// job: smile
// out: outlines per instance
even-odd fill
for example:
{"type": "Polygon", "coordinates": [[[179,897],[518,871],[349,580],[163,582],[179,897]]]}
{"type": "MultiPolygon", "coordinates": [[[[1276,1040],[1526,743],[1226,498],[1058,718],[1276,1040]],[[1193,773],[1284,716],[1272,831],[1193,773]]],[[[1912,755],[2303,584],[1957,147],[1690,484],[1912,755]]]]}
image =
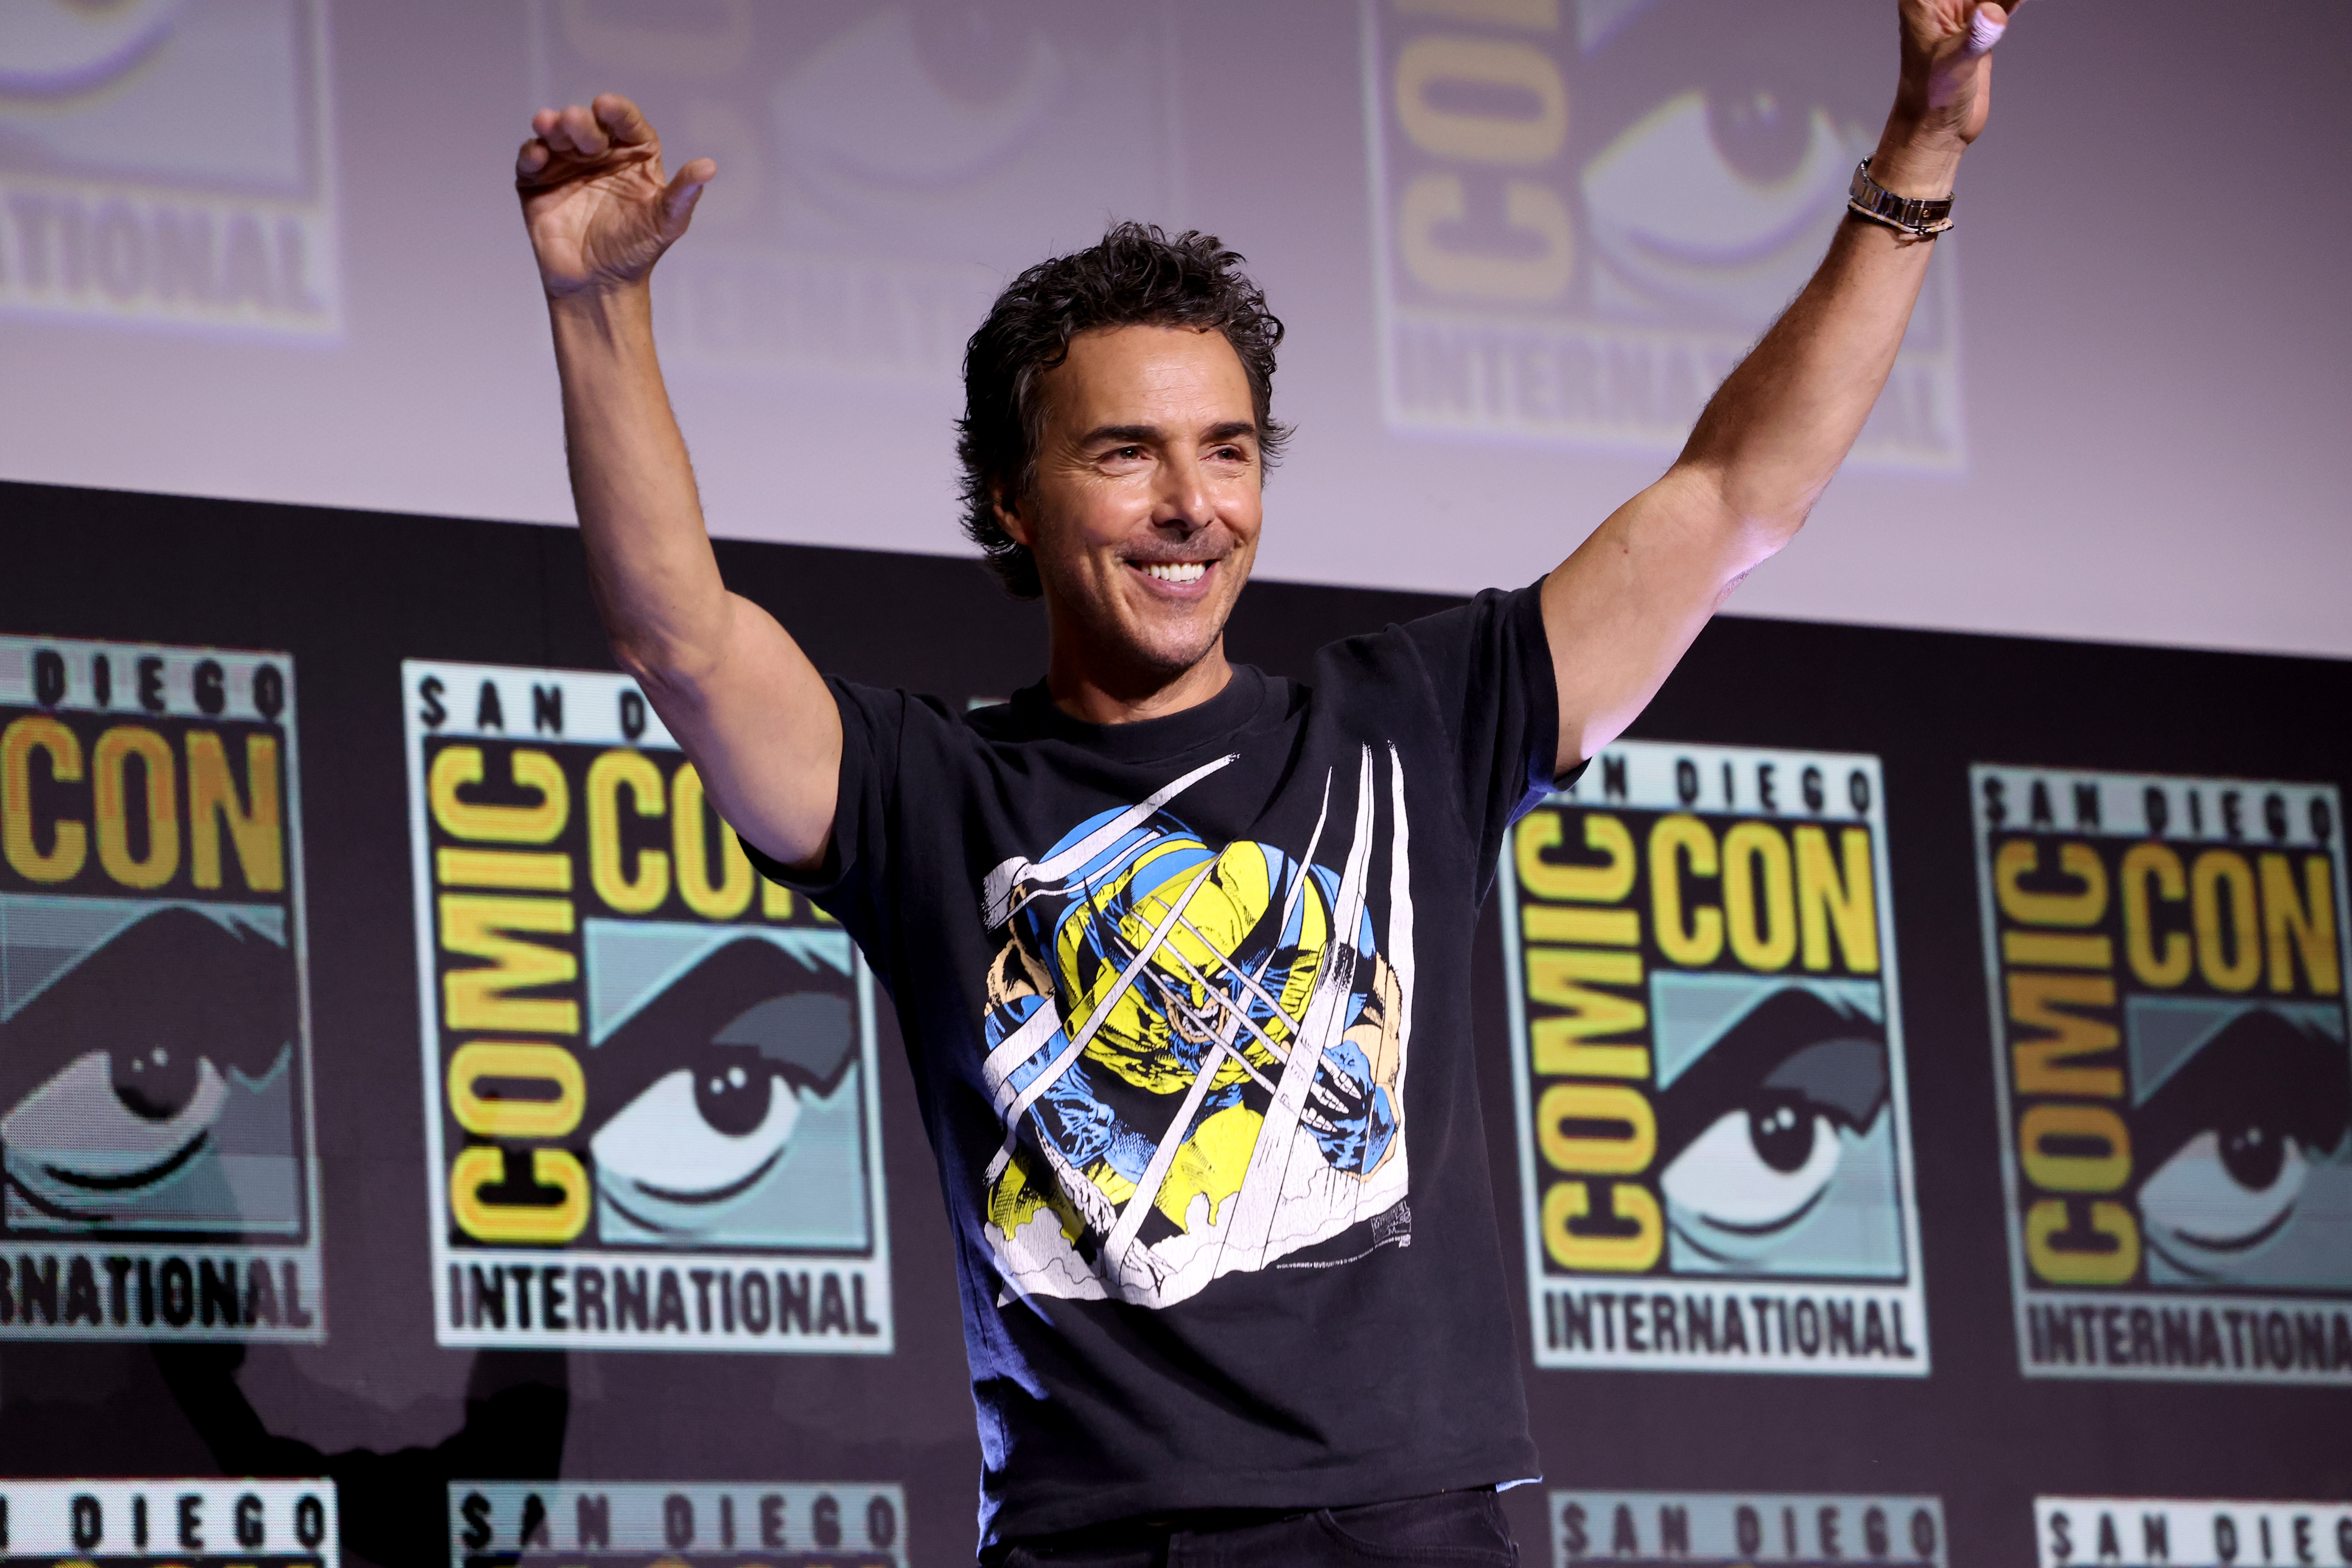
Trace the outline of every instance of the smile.
{"type": "Polygon", "coordinates": [[[1160,563],[1140,564],[1139,568],[1145,574],[1157,580],[1177,585],[1186,585],[1199,581],[1206,574],[1207,563],[1160,563]]]}

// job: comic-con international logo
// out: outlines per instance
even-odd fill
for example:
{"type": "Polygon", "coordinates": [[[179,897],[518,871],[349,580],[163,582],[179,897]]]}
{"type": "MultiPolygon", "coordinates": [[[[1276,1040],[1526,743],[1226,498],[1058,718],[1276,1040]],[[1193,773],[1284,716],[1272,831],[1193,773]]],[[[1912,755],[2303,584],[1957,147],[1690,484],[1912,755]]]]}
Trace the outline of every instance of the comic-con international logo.
{"type": "Polygon", "coordinates": [[[870,979],[845,931],[785,889],[757,879],[737,839],[709,805],[699,779],[630,681],[614,675],[409,662],[404,670],[439,1335],[442,1343],[886,1352],[893,1345],[870,979]]]}
{"type": "Polygon", "coordinates": [[[1928,1361],[1879,766],[1871,757],[1627,742],[1604,752],[1573,790],[1551,796],[1517,826],[1501,868],[1530,1300],[1538,1365],[1925,1374],[1928,1361]]]}
{"type": "Polygon", "coordinates": [[[0,637],[0,1338],[322,1339],[293,672],[286,655],[0,637]]]}
{"type": "Polygon", "coordinates": [[[2028,1374],[2352,1383],[2352,1055],[2345,991],[2347,930],[2340,796],[2330,785],[1979,766],[1971,772],[1996,1068],[2002,1089],[2007,1215],[2021,1360],[2028,1374]]]}
{"type": "Polygon", "coordinates": [[[2352,1508],[2342,1502],[2315,1502],[2110,1498],[2042,1497],[2034,1499],[2038,1568],[2254,1568],[2258,1565],[2352,1565],[2352,1508]]]}
{"type": "Polygon", "coordinates": [[[11,0],[0,8],[0,310],[255,333],[327,336],[341,331],[340,288],[324,0],[11,0]]]}
{"type": "Polygon", "coordinates": [[[532,6],[533,102],[582,102],[623,78],[678,157],[707,153],[727,171],[697,207],[694,241],[667,259],[658,307],[665,354],[675,367],[822,374],[869,383],[954,384],[966,339],[1008,276],[1034,258],[1041,233],[1068,240],[1099,232],[1106,210],[1165,211],[1178,207],[1177,6],[1001,0],[982,6],[923,4],[675,5],[663,0],[602,0],[593,5],[536,0],[532,6]]]}
{"type": "Polygon", "coordinates": [[[1643,1492],[1619,1493],[1554,1489],[1548,1498],[1555,1568],[1605,1563],[1612,1568],[1752,1568],[1769,1563],[1802,1568],[1847,1563],[1948,1568],[1941,1501],[1934,1496],[1816,1495],[1643,1492]]]}
{"type": "Polygon", "coordinates": [[[336,1568],[340,1562],[336,1490],[331,1479],[145,1479],[131,1480],[0,1480],[0,1549],[8,1563],[33,1568],[336,1568]]]}
{"type": "MultiPolygon", "coordinates": [[[[1812,273],[1842,220],[1852,171],[1879,136],[1884,37],[1865,27],[1843,43],[1809,31],[1800,46],[1780,11],[1696,0],[1361,0],[1382,382],[1387,421],[1397,428],[1675,452],[1710,394],[1812,273]]],[[[1911,468],[1952,469],[1964,461],[1954,256],[1940,254],[1881,400],[1854,449],[1854,460],[1911,468]]]]}
{"type": "Polygon", "coordinates": [[[731,1484],[588,1482],[541,1485],[459,1479],[448,1484],[450,1568],[906,1568],[905,1500],[900,1485],[855,1482],[731,1484]]]}

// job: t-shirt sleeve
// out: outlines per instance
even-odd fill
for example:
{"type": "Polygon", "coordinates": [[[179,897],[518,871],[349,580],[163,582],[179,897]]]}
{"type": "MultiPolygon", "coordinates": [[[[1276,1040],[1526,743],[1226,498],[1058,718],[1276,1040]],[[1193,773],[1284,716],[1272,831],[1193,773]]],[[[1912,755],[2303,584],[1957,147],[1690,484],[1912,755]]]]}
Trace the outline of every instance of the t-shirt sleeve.
{"type": "Polygon", "coordinates": [[[890,872],[887,822],[905,720],[907,694],[827,678],[841,720],[843,744],[833,832],[824,859],[811,874],[795,873],[744,840],[742,846],[752,866],[765,878],[803,893],[841,922],[862,943],[876,930],[890,872]]]}
{"type": "Polygon", "coordinates": [[[1436,711],[1456,764],[1465,826],[1476,838],[1481,865],[1496,863],[1511,824],[1549,791],[1572,781],[1574,774],[1556,780],[1559,707],[1549,641],[1542,618],[1539,583],[1516,591],[1487,590],[1465,605],[1392,629],[1410,644],[1429,682],[1436,711]]]}

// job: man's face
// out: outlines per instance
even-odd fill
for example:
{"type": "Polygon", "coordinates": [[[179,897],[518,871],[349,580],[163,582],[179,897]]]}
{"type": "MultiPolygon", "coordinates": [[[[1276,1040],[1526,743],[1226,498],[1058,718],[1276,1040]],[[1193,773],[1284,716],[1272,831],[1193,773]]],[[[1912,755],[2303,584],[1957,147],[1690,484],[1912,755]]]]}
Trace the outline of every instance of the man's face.
{"type": "Polygon", "coordinates": [[[1163,680],[1191,668],[1213,651],[1253,563],[1262,519],[1260,450],[1249,384],[1239,358],[1221,331],[1131,325],[1082,334],[1072,341],[1066,360],[1042,378],[1046,417],[1033,490],[1003,516],[1006,528],[1034,554],[1057,639],[1070,638],[1091,676],[1109,686],[1163,680]]]}

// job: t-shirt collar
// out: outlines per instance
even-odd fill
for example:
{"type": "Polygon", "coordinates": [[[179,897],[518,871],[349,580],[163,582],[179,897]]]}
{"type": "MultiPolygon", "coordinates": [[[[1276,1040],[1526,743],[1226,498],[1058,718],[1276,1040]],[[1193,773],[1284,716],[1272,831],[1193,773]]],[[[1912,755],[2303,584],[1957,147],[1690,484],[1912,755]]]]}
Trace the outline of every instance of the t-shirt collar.
{"type": "Polygon", "coordinates": [[[1117,724],[1101,724],[1076,719],[1055,706],[1044,679],[1015,692],[1012,698],[1013,727],[1023,738],[1060,739],[1115,761],[1137,763],[1181,754],[1241,731],[1259,712],[1266,698],[1267,679],[1254,665],[1234,665],[1228,683],[1206,701],[1160,718],[1117,724]]]}

